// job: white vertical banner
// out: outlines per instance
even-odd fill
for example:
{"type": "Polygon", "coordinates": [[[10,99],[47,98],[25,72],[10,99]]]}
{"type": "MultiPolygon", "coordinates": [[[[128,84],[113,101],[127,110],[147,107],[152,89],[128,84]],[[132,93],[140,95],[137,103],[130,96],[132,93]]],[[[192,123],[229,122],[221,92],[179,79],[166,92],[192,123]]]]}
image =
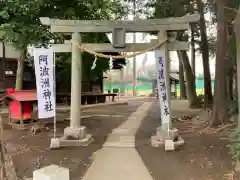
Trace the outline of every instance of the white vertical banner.
{"type": "Polygon", "coordinates": [[[40,119],[48,118],[53,117],[56,115],[55,106],[55,99],[54,84],[54,80],[53,73],[54,75],[53,58],[53,49],[51,48],[35,48],[34,51],[34,63],[35,67],[36,83],[37,90],[38,106],[38,115],[40,119]]]}
{"type": "Polygon", "coordinates": [[[156,68],[157,84],[159,99],[161,114],[161,119],[162,125],[169,125],[170,123],[170,112],[168,100],[169,100],[168,88],[169,88],[167,84],[167,78],[169,77],[166,73],[166,69],[164,68],[167,68],[165,52],[164,48],[163,50],[155,50],[156,68]]]}

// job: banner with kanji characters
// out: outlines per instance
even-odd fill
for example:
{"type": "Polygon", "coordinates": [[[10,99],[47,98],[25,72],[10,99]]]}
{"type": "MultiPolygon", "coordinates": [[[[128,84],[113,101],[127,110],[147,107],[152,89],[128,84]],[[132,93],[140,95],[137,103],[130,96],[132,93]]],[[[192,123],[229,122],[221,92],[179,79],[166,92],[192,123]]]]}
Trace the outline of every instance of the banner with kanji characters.
{"type": "Polygon", "coordinates": [[[164,69],[168,66],[165,65],[166,61],[165,56],[165,51],[163,50],[157,50],[155,51],[156,65],[157,84],[158,90],[158,95],[160,104],[161,114],[161,119],[162,125],[171,123],[170,122],[170,112],[168,100],[169,97],[168,93],[167,78],[169,78],[169,75],[166,75],[166,70],[164,69]]]}
{"type": "Polygon", "coordinates": [[[38,115],[40,119],[48,118],[53,117],[56,115],[55,106],[55,100],[54,83],[53,70],[54,72],[53,61],[53,52],[52,48],[35,48],[34,51],[34,63],[35,67],[36,83],[37,90],[38,106],[38,115]]]}

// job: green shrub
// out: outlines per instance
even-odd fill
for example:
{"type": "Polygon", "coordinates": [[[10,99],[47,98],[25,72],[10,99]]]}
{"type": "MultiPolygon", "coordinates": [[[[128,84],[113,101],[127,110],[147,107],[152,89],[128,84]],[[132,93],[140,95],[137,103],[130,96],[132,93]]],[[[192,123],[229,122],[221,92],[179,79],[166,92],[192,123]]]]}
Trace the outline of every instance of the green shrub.
{"type": "Polygon", "coordinates": [[[204,101],[204,95],[203,94],[199,94],[197,97],[200,103],[203,103],[204,101]]]}
{"type": "Polygon", "coordinates": [[[240,160],[240,131],[238,130],[239,131],[235,131],[231,136],[231,142],[230,149],[230,153],[235,160],[240,160]]]}
{"type": "Polygon", "coordinates": [[[235,99],[228,102],[228,111],[230,116],[232,116],[238,114],[238,101],[239,100],[235,99]]]}

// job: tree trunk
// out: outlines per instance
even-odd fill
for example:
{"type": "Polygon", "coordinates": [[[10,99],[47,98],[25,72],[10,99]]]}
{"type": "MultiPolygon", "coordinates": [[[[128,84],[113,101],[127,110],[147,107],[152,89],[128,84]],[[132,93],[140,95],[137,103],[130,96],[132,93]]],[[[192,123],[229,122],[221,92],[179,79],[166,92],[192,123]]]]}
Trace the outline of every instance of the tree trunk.
{"type": "MultiPolygon", "coordinates": [[[[6,166],[5,161],[5,148],[3,142],[4,142],[3,131],[3,121],[1,111],[0,109],[0,170],[1,170],[0,174],[0,178],[4,180],[5,178],[6,180],[6,169],[5,164],[6,166]]],[[[0,104],[0,108],[2,108],[1,106],[0,104]]]]}
{"type": "Polygon", "coordinates": [[[233,78],[233,76],[234,78],[233,73],[229,76],[227,77],[229,77],[228,82],[228,89],[229,93],[228,91],[229,96],[229,100],[233,100],[234,99],[234,95],[233,82],[234,82],[233,78]]]}
{"type": "Polygon", "coordinates": [[[226,9],[219,7],[225,5],[227,0],[220,0],[216,2],[218,6],[217,15],[217,42],[216,61],[215,84],[214,88],[215,90],[213,108],[213,115],[210,121],[210,126],[216,126],[218,125],[226,122],[228,117],[227,114],[227,105],[226,84],[226,76],[227,70],[226,72],[227,62],[227,20],[225,12],[225,10],[226,9]]]}
{"type": "Polygon", "coordinates": [[[6,50],[4,41],[2,41],[2,60],[0,60],[0,67],[1,65],[0,70],[1,73],[0,74],[0,88],[5,89],[5,62],[6,54],[6,50]]]}
{"type": "Polygon", "coordinates": [[[228,74],[227,73],[228,92],[227,91],[228,96],[228,100],[233,100],[234,96],[234,92],[233,88],[234,78],[236,73],[235,68],[236,70],[237,54],[236,49],[237,51],[236,42],[236,36],[234,31],[234,27],[232,23],[229,23],[228,26],[228,58],[229,64],[227,72],[228,74]]]}
{"type": "Polygon", "coordinates": [[[188,55],[187,55],[186,51],[177,51],[179,57],[182,62],[186,77],[187,87],[187,95],[189,103],[189,107],[192,108],[199,108],[200,106],[200,104],[197,97],[196,93],[195,84],[195,80],[192,71],[189,61],[188,55]]]}
{"type": "Polygon", "coordinates": [[[125,87],[124,74],[125,76],[124,72],[124,68],[121,68],[120,70],[121,84],[120,92],[123,96],[125,93],[125,87]]]}
{"type": "Polygon", "coordinates": [[[2,56],[4,60],[6,57],[6,48],[5,43],[6,42],[2,41],[2,56]]]}
{"type": "MultiPolygon", "coordinates": [[[[238,118],[237,125],[238,123],[237,129],[239,132],[240,128],[240,14],[238,13],[236,17],[235,29],[236,43],[236,52],[237,56],[236,67],[237,67],[236,80],[235,84],[236,84],[238,103],[238,118]]],[[[239,12],[240,10],[240,4],[238,10],[239,12]]]]}
{"type": "Polygon", "coordinates": [[[3,146],[1,142],[0,143],[0,179],[5,179],[6,177],[5,168],[4,163],[5,165],[4,152],[1,150],[3,149],[2,145],[3,146]]]}
{"type": "Polygon", "coordinates": [[[193,24],[191,24],[191,64],[194,77],[195,79],[196,75],[196,72],[195,67],[196,69],[195,61],[196,57],[195,55],[196,51],[195,46],[195,37],[194,39],[195,31],[195,25],[193,24]]]}
{"type": "Polygon", "coordinates": [[[201,42],[200,47],[202,55],[203,66],[204,76],[204,102],[205,108],[211,107],[213,98],[212,94],[211,79],[209,64],[209,47],[207,37],[205,20],[204,13],[204,5],[202,1],[203,0],[196,0],[198,11],[200,15],[200,26],[201,42]]]}
{"type": "Polygon", "coordinates": [[[25,50],[23,50],[21,55],[19,59],[18,60],[17,69],[16,80],[15,89],[17,90],[21,90],[23,89],[23,85],[24,69],[24,63],[26,56],[27,51],[25,50]]]}
{"type": "MultiPolygon", "coordinates": [[[[184,74],[182,62],[180,59],[180,58],[178,55],[179,61],[179,78],[180,92],[180,98],[181,100],[186,99],[187,99],[186,92],[185,82],[184,78],[184,74]]],[[[179,56],[179,53],[178,54],[179,56]]]]}

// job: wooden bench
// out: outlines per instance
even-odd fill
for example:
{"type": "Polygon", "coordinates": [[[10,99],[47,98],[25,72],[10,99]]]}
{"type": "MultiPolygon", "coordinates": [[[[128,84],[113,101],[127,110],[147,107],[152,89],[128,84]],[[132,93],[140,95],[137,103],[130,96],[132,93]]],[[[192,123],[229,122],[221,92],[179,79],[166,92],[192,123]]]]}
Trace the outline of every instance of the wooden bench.
{"type": "MultiPolygon", "coordinates": [[[[85,92],[85,93],[82,94],[81,99],[81,104],[93,104],[102,103],[106,102],[106,98],[109,97],[109,101],[115,101],[115,97],[119,95],[116,93],[108,93],[106,94],[85,92]]],[[[57,103],[66,104],[70,105],[71,99],[71,93],[57,93],[56,96],[56,101],[57,103]]]]}

